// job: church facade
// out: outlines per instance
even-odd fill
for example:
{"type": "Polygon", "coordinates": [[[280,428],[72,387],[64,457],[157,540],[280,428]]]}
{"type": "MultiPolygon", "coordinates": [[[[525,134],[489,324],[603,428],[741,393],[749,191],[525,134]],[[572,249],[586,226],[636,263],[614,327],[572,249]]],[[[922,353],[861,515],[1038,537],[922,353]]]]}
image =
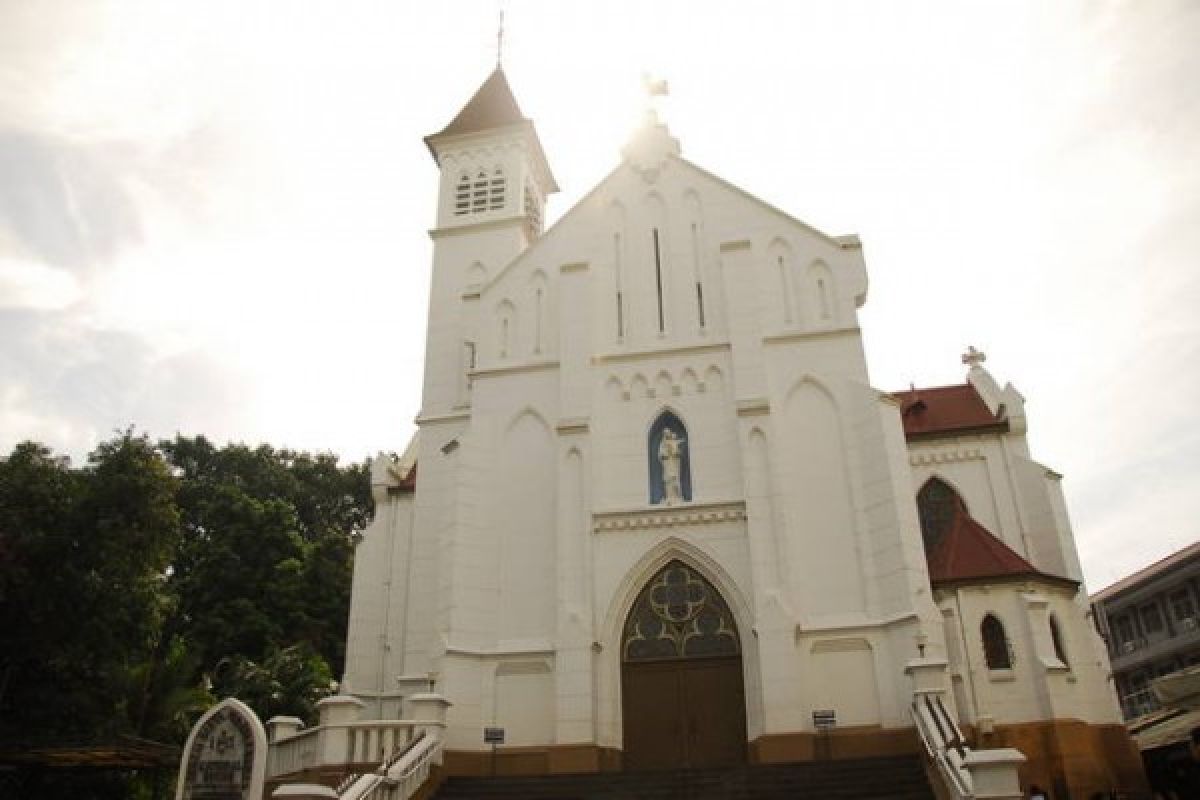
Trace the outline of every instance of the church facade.
{"type": "Polygon", "coordinates": [[[678,142],[652,116],[627,145],[616,168],[548,231],[541,228],[546,197],[557,189],[547,157],[499,67],[446,128],[425,140],[440,170],[420,431],[403,457],[378,457],[371,472],[377,512],[356,553],[344,692],[360,699],[369,718],[404,718],[407,697],[434,688],[448,700],[445,765],[448,772],[480,772],[488,762],[483,728],[503,727],[502,768],[533,773],[674,767],[914,752],[912,663],[936,664],[957,721],[983,746],[1014,746],[1024,752],[1023,780],[1080,792],[1136,785],[1138,766],[1119,716],[1101,645],[1085,618],[1086,596],[1058,476],[1029,457],[1021,394],[994,381],[972,350],[965,384],[890,394],[870,385],[857,316],[868,294],[865,261],[856,236],[827,236],[682,158],[678,142]]]}

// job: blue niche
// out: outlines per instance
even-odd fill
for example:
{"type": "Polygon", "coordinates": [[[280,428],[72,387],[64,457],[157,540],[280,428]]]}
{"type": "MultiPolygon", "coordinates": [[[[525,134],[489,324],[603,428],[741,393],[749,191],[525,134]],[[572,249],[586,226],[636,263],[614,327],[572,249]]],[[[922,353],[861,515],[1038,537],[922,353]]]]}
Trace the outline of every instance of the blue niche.
{"type": "Polygon", "coordinates": [[[648,451],[649,498],[652,505],[692,501],[692,484],[690,470],[690,443],[685,426],[675,414],[669,411],[663,411],[651,426],[648,436],[648,451]]]}

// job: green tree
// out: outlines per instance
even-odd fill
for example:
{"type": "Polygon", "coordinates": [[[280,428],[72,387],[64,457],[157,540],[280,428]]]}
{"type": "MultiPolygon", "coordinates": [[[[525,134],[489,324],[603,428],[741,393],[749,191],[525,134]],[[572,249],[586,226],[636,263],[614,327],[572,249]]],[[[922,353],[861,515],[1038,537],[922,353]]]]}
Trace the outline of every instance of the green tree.
{"type": "Polygon", "coordinates": [[[24,442],[0,463],[0,617],[0,735],[10,740],[28,737],[90,739],[107,738],[129,730],[137,712],[124,689],[130,669],[150,659],[169,602],[163,590],[169,563],[178,543],[179,519],[174,502],[176,482],[167,465],[145,437],[126,432],[97,448],[86,467],[75,470],[42,446],[24,442]]]}
{"type": "Polygon", "coordinates": [[[247,676],[277,664],[313,681],[311,692],[328,692],[329,674],[342,665],[352,563],[351,530],[364,526],[370,512],[369,472],[366,464],[340,468],[335,457],[240,445],[217,447],[203,437],[178,437],[160,445],[182,480],[178,499],[183,521],[183,535],[170,585],[179,602],[170,630],[183,636],[212,675],[217,693],[237,693],[266,718],[275,713],[311,714],[306,692],[284,692],[284,707],[275,702],[260,708],[251,697],[266,698],[272,693],[257,691],[263,682],[229,679],[232,664],[247,676]],[[306,669],[291,669],[293,653],[302,653],[306,669]]]}

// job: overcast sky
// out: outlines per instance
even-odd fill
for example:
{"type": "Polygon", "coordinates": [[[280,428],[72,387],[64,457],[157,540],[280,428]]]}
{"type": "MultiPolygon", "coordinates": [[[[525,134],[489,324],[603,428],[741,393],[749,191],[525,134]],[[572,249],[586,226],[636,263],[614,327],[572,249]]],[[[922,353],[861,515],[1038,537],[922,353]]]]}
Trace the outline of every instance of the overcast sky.
{"type": "MultiPolygon", "coordinates": [[[[1200,76],[1200,2],[1141,0],[1119,3],[520,2],[506,5],[504,66],[524,112],[534,119],[563,192],[550,201],[552,222],[611,169],[641,110],[640,75],[645,71],[671,82],[663,113],[687,158],[830,234],[860,234],[872,284],[862,320],[873,384],[885,389],[961,382],[959,355],[969,343],[986,351],[991,372],[1026,395],[1034,457],[1062,473],[1085,571],[1093,590],[1200,537],[1200,76]]],[[[180,433],[336,452],[348,460],[404,447],[418,408],[436,173],[421,137],[444,126],[491,70],[495,60],[496,2],[217,1],[0,2],[0,452],[32,438],[80,460],[95,443],[131,425],[158,438],[180,433]]]]}

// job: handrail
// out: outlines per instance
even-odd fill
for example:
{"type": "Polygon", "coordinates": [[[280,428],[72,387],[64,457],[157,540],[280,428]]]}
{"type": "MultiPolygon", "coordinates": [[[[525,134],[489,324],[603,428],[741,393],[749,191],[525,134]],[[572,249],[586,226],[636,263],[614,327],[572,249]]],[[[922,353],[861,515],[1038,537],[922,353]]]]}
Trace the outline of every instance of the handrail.
{"type": "Polygon", "coordinates": [[[338,796],[345,800],[409,800],[429,778],[430,768],[440,753],[441,747],[440,736],[426,736],[422,731],[403,752],[375,772],[361,777],[345,794],[338,796]]]}
{"type": "Polygon", "coordinates": [[[937,703],[943,714],[939,714],[927,695],[924,709],[916,699],[912,704],[911,711],[920,737],[928,755],[935,765],[956,800],[970,800],[974,798],[973,783],[965,764],[967,749],[957,728],[938,697],[937,703]],[[946,727],[953,733],[947,735],[946,727]]]}

